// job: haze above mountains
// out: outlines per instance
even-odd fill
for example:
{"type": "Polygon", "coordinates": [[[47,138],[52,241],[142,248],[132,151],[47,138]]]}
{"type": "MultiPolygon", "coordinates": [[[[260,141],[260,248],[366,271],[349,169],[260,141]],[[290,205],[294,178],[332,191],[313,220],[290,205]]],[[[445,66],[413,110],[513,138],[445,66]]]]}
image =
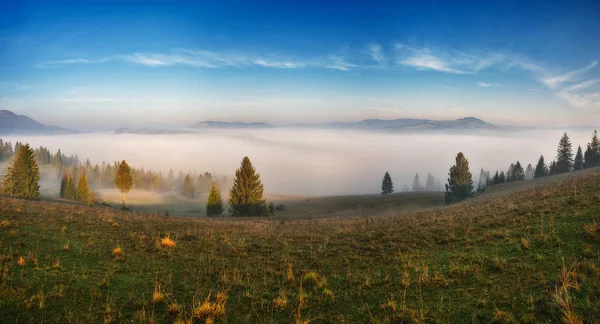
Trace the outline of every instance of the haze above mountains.
{"type": "MultiPolygon", "coordinates": [[[[438,131],[447,132],[459,132],[473,130],[507,130],[515,128],[508,126],[498,126],[474,117],[466,117],[454,120],[440,120],[404,118],[388,120],[376,119],[368,119],[357,122],[337,122],[314,124],[300,124],[290,125],[285,127],[306,128],[349,129],[360,130],[401,132],[438,131]]],[[[25,115],[19,115],[7,110],[0,110],[0,134],[52,135],[78,133],[75,131],[51,125],[43,124],[25,115]]],[[[214,121],[202,121],[195,124],[177,129],[143,128],[139,129],[121,128],[114,131],[118,134],[180,134],[191,133],[195,130],[210,129],[267,129],[279,127],[284,127],[262,122],[236,122],[214,121]]]]}

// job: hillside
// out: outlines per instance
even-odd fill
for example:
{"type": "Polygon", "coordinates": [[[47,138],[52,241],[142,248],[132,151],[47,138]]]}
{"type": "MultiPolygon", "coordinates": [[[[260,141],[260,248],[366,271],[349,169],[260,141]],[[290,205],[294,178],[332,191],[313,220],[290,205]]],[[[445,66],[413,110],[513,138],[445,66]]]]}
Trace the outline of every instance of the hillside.
{"type": "Polygon", "coordinates": [[[170,218],[117,212],[107,209],[0,198],[0,265],[4,272],[0,279],[0,313],[16,322],[150,322],[169,323],[188,320],[196,322],[290,322],[333,323],[466,322],[528,323],[547,322],[600,322],[600,169],[591,169],[557,183],[487,194],[457,205],[375,217],[330,218],[314,220],[254,219],[206,219],[170,218]],[[175,246],[160,243],[165,236],[173,239],[175,246]]]}
{"type": "Polygon", "coordinates": [[[454,120],[438,120],[405,118],[389,120],[373,119],[369,119],[354,123],[352,122],[345,122],[331,123],[330,127],[370,130],[406,131],[431,130],[461,130],[484,129],[492,130],[497,129],[497,126],[484,122],[484,121],[474,117],[467,117],[454,120]]]}
{"type": "Polygon", "coordinates": [[[0,110],[0,134],[45,134],[43,135],[58,134],[73,133],[73,131],[54,126],[44,125],[26,116],[14,114],[13,112],[6,110],[0,110]]]}

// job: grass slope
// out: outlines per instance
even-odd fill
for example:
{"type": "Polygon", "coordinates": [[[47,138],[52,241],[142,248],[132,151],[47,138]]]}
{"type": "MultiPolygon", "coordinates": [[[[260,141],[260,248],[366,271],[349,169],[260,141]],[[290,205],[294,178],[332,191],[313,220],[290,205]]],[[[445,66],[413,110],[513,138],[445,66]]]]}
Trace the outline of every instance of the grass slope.
{"type": "Polygon", "coordinates": [[[485,195],[461,204],[387,216],[295,220],[267,219],[198,219],[150,216],[81,206],[0,198],[0,312],[2,319],[14,322],[160,322],[212,322],[311,323],[486,322],[510,323],[565,322],[600,322],[600,169],[582,173],[558,183],[538,186],[527,190],[485,195]]]}

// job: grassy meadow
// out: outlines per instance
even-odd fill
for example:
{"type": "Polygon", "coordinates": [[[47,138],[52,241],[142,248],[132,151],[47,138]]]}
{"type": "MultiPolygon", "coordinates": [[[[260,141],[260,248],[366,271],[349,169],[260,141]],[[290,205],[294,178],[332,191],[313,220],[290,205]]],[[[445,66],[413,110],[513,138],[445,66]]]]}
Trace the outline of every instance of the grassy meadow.
{"type": "Polygon", "coordinates": [[[441,323],[454,322],[537,323],[541,322],[600,323],[600,170],[596,168],[526,187],[508,184],[463,203],[442,207],[443,196],[391,195],[387,203],[379,204],[376,197],[301,198],[286,203],[287,211],[274,218],[253,219],[168,217],[72,204],[27,201],[0,197],[0,313],[2,322],[119,323],[241,323],[441,323]],[[311,218],[311,211],[326,215],[330,208],[337,217],[311,218]]]}

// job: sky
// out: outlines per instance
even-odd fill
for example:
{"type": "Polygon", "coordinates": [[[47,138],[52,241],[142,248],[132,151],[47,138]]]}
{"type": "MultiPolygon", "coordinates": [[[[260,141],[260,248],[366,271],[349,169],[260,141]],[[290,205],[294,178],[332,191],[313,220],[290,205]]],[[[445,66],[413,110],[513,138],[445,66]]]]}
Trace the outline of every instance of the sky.
{"type": "Polygon", "coordinates": [[[339,121],[356,121],[369,118],[412,118],[452,119],[471,115],[496,124],[567,126],[580,125],[597,126],[600,122],[600,1],[497,1],[493,2],[405,1],[332,2],[324,1],[228,1],[167,2],[114,1],[42,2],[5,0],[0,3],[0,108],[27,115],[43,123],[79,130],[106,130],[121,127],[185,127],[202,120],[259,121],[282,125],[339,121]]]}

